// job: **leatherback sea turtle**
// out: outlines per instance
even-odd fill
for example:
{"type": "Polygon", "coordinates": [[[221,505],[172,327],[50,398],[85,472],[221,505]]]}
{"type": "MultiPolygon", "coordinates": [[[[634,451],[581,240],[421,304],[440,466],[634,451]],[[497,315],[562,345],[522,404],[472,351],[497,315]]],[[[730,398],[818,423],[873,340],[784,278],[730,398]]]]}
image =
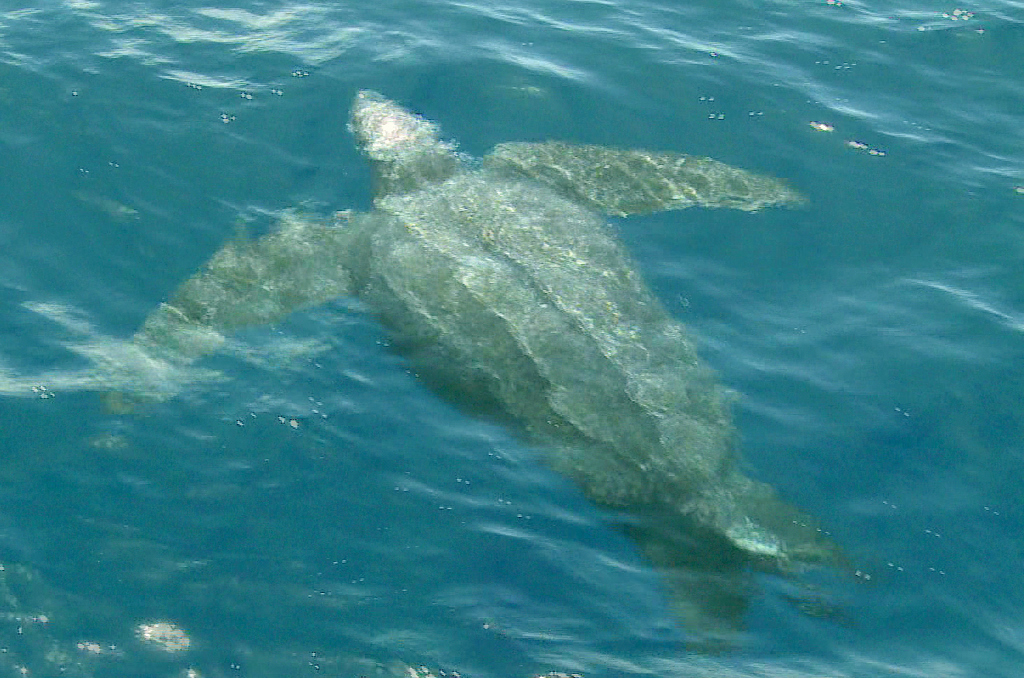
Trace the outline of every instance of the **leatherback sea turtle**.
{"type": "Polygon", "coordinates": [[[810,519],[780,499],[768,485],[741,474],[726,398],[685,331],[643,282],[628,254],[599,212],[618,216],[694,206],[727,207],[748,211],[801,202],[801,196],[781,182],[700,157],[554,142],[500,144],[479,162],[466,158],[440,137],[437,126],[372,91],[360,91],[353,104],[349,126],[373,166],[376,188],[374,210],[332,223],[287,216],[276,231],[256,241],[229,243],[148,318],[132,343],[148,359],[182,367],[218,347],[229,329],[273,321],[296,309],[345,295],[357,295],[377,314],[419,373],[465,407],[496,410],[517,423],[527,440],[546,452],[552,467],[575,481],[590,500],[613,510],[649,559],[667,574],[680,613],[704,631],[736,627],[750,593],[744,573],[751,567],[787,572],[803,563],[830,561],[837,551],[810,519]]]}

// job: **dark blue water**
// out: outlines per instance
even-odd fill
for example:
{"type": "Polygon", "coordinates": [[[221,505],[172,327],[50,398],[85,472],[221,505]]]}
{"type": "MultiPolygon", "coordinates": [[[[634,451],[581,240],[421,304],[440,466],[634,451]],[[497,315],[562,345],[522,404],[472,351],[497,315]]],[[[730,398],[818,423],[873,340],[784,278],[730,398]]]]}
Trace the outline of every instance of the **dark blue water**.
{"type": "Polygon", "coordinates": [[[712,2],[321,3],[237,2],[233,5],[67,0],[0,10],[0,361],[9,382],[40,374],[38,397],[0,398],[0,669],[11,675],[173,676],[372,675],[408,664],[476,676],[523,677],[556,670],[599,676],[1019,676],[1024,662],[1023,510],[1024,393],[1024,4],[1009,0],[964,7],[928,3],[712,2]],[[345,299],[239,335],[236,348],[203,361],[223,379],[196,382],[177,397],[119,415],[90,387],[61,382],[136,329],[148,313],[231,237],[265,234],[283,209],[319,216],[372,205],[370,172],[346,128],[350,100],[359,88],[375,88],[439,124],[464,152],[479,157],[500,141],[545,139],[686,152],[784,178],[810,198],[804,208],[749,213],[692,209],[615,221],[656,294],[697,336],[703,355],[731,390],[747,471],[823,522],[861,575],[811,571],[801,582],[827,601],[818,613],[791,604],[794,583],[759,575],[737,646],[716,656],[694,651],[657,574],[627,538],[509,429],[462,413],[421,385],[365,307],[345,299]],[[171,623],[191,638],[189,649],[171,654],[136,637],[139,623],[171,623]]]}

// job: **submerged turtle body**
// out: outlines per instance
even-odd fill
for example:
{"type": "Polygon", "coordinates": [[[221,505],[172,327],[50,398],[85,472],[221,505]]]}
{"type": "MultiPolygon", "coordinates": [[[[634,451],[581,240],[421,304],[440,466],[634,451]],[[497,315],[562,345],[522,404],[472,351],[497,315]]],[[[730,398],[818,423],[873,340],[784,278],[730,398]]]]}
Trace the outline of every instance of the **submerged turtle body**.
{"type": "MultiPolygon", "coordinates": [[[[592,468],[594,446],[611,466],[634,468],[647,476],[666,463],[663,440],[675,440],[701,453],[672,455],[692,469],[680,478],[700,488],[728,456],[726,431],[730,426],[717,389],[697,359],[689,340],[643,283],[608,226],[589,210],[545,187],[485,169],[458,175],[428,190],[379,199],[376,208],[394,218],[376,224],[370,242],[369,269],[360,293],[410,349],[416,361],[459,373],[459,379],[486,393],[533,434],[581,451],[588,458],[581,472],[592,468]]],[[[594,488],[605,502],[633,502],[656,492],[647,479],[632,489],[594,488]]]]}
{"type": "Polygon", "coordinates": [[[372,92],[361,92],[354,105],[351,127],[375,166],[379,193],[364,226],[353,288],[377,311],[423,369],[441,373],[475,397],[484,396],[520,422],[533,439],[550,447],[552,465],[574,478],[595,502],[698,521],[749,554],[780,561],[806,557],[822,546],[816,534],[792,535],[795,511],[774,500],[770,489],[738,474],[733,453],[733,429],[723,395],[684,332],[643,282],[626,251],[597,210],[620,214],[699,205],[755,210],[767,205],[795,203],[801,198],[784,184],[703,158],[557,143],[500,145],[477,167],[462,162],[450,145],[438,139],[436,127],[372,92]],[[757,506],[767,508],[762,517],[751,514],[757,506]]]}
{"type": "Polygon", "coordinates": [[[501,144],[479,162],[470,161],[441,139],[436,126],[372,91],[356,95],[350,127],[374,169],[376,195],[372,212],[353,215],[341,226],[291,219],[260,241],[227,245],[166,304],[152,314],[134,340],[139,349],[171,363],[187,363],[216,347],[220,333],[238,326],[272,321],[295,309],[347,294],[358,295],[377,313],[416,368],[465,406],[496,410],[519,424],[525,436],[548,454],[552,467],[572,478],[593,501],[621,512],[626,530],[655,564],[667,572],[682,615],[705,628],[738,626],[747,597],[744,573],[749,562],[784,572],[801,563],[834,559],[835,551],[809,518],[777,498],[771,488],[738,472],[732,423],[721,388],[699,358],[686,332],[648,288],[601,213],[621,215],[698,206],[747,210],[798,203],[803,199],[783,183],[705,158],[552,142],[501,144]]]}

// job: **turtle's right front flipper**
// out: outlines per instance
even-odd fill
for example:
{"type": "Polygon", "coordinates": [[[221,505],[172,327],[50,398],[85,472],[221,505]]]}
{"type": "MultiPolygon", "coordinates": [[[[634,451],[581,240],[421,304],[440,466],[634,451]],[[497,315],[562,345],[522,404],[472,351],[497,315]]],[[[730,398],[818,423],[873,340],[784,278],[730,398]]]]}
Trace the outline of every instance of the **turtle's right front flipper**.
{"type": "Polygon", "coordinates": [[[695,206],[756,211],[766,207],[802,204],[806,199],[779,179],[730,166],[714,159],[671,152],[659,152],[550,141],[539,143],[516,142],[499,144],[483,161],[485,166],[529,177],[547,185],[573,200],[587,205],[592,209],[618,217],[695,206]]]}

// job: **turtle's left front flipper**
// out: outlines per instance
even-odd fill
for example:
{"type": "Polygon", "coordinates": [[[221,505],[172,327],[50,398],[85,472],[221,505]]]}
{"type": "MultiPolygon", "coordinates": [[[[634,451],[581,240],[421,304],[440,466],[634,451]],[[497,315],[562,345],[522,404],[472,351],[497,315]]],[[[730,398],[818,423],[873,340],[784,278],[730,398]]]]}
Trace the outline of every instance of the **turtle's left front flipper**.
{"type": "Polygon", "coordinates": [[[526,176],[546,184],[575,201],[581,202],[598,211],[617,216],[623,216],[696,206],[754,211],[773,206],[791,206],[804,203],[806,199],[779,179],[742,170],[708,158],[669,152],[618,149],[592,145],[576,145],[563,142],[546,142],[540,143],[514,142],[498,145],[483,161],[486,167],[526,176]]]}
{"type": "Polygon", "coordinates": [[[350,275],[346,266],[349,229],[344,227],[287,215],[275,231],[255,241],[232,241],[218,251],[197,274],[185,281],[167,302],[150,313],[132,341],[152,355],[173,363],[186,364],[218,349],[224,342],[224,333],[243,327],[272,323],[300,308],[316,305],[350,293],[350,275]]]}
{"type": "Polygon", "coordinates": [[[170,299],[153,310],[133,337],[117,350],[97,361],[96,380],[114,387],[103,396],[108,409],[117,413],[133,412],[140,403],[164,400],[174,396],[187,383],[200,379],[203,372],[192,366],[195,361],[224,347],[227,333],[245,327],[272,323],[303,307],[313,306],[350,293],[350,274],[345,264],[353,254],[347,250],[351,230],[345,225],[334,225],[286,214],[276,230],[254,241],[237,239],[220,248],[198,273],[182,283],[170,299]]]}

